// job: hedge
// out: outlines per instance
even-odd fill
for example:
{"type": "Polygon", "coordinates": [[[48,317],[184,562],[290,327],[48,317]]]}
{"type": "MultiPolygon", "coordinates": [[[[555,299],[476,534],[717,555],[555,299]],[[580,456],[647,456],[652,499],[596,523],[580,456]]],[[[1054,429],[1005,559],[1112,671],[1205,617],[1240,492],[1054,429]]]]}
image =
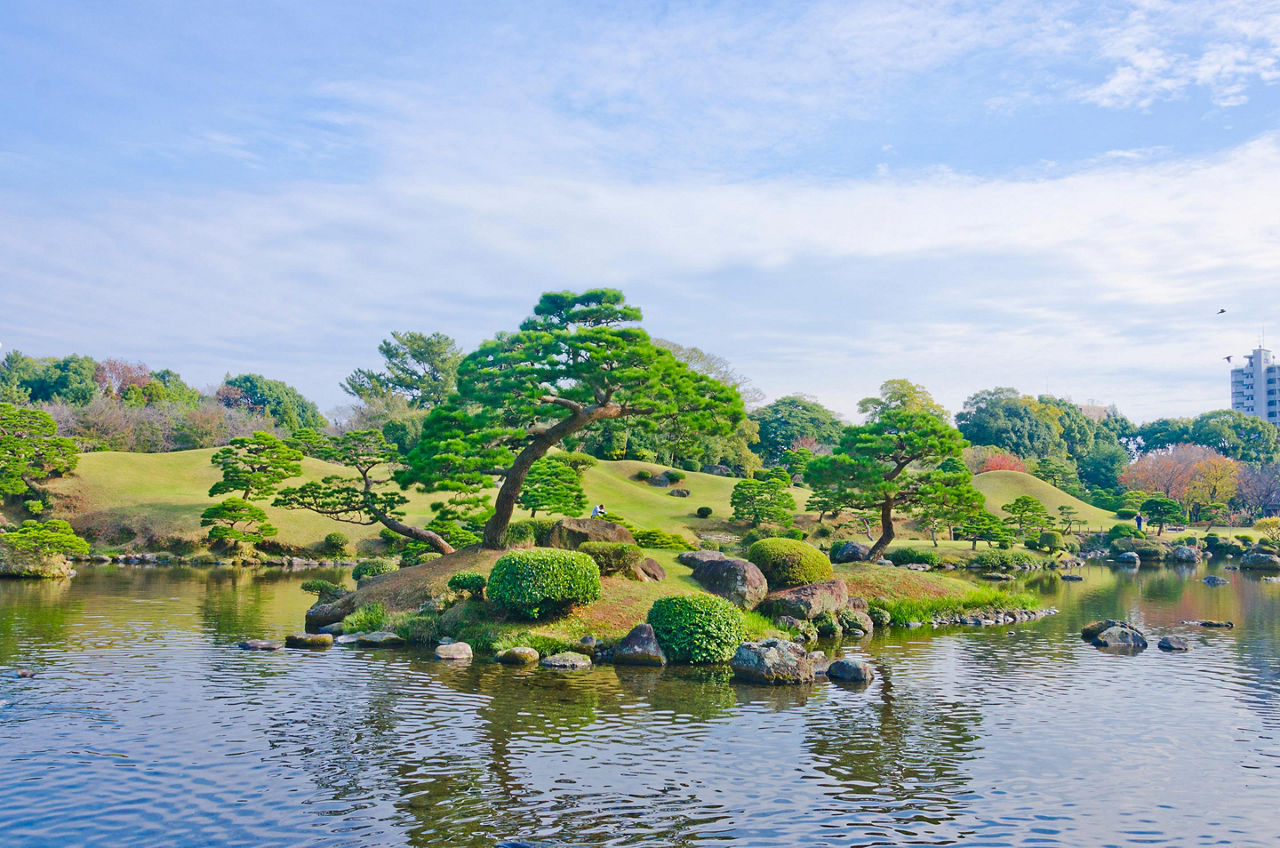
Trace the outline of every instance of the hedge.
{"type": "Polygon", "coordinates": [[[511,552],[499,558],[490,573],[487,591],[491,601],[519,617],[536,620],[562,612],[575,605],[588,603],[601,598],[600,570],[591,557],[581,552],[547,549],[531,549],[511,552]]]}
{"type": "Polygon", "coordinates": [[[746,557],[761,570],[771,588],[809,584],[831,578],[833,573],[831,564],[826,555],[817,548],[798,540],[776,537],[763,539],[752,544],[746,557]]]}
{"type": "Polygon", "coordinates": [[[727,600],[710,594],[696,594],[663,598],[654,602],[647,615],[647,620],[670,662],[700,663],[723,662],[731,658],[740,644],[746,640],[747,635],[741,611],[727,600]]]}

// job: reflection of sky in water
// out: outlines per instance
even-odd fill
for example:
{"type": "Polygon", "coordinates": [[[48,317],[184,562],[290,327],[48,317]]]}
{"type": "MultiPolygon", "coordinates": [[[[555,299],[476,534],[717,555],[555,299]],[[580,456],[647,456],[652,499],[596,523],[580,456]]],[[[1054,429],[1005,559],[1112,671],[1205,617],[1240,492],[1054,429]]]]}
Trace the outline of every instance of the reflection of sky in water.
{"type": "Polygon", "coordinates": [[[35,666],[35,680],[0,679],[0,737],[8,764],[8,799],[0,814],[6,844],[388,844],[486,846],[512,836],[594,845],[1032,845],[1273,843],[1275,827],[1280,588],[1243,573],[1219,571],[1233,584],[1216,590],[1199,582],[1205,573],[1156,568],[1121,573],[1091,566],[1083,583],[1047,585],[1043,590],[1062,615],[1011,628],[898,631],[853,649],[871,655],[880,676],[865,690],[836,685],[773,689],[736,685],[717,669],[646,670],[605,667],[577,676],[511,669],[484,662],[458,667],[407,652],[245,653],[232,647],[236,639],[294,630],[309,599],[293,579],[257,580],[247,573],[87,570],[69,585],[0,583],[0,667],[35,666]],[[1094,650],[1076,636],[1081,623],[1099,617],[1130,617],[1156,636],[1173,632],[1192,641],[1192,653],[1113,656],[1094,650]],[[1206,630],[1179,623],[1195,617],[1234,620],[1235,630],[1206,630]]]}

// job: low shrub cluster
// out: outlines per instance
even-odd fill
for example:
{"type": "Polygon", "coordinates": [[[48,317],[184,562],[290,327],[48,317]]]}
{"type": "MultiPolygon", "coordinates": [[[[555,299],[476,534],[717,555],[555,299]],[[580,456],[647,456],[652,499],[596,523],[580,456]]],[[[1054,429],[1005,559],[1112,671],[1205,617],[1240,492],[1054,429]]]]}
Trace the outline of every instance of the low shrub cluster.
{"type": "Polygon", "coordinates": [[[344,556],[348,551],[350,542],[347,536],[340,532],[333,532],[326,535],[323,540],[320,547],[322,552],[337,557],[344,556]]]}
{"type": "Polygon", "coordinates": [[[399,560],[400,567],[409,567],[422,564],[438,558],[442,555],[428,544],[424,542],[410,541],[404,545],[399,560]]]}
{"type": "Polygon", "coordinates": [[[672,483],[678,483],[686,478],[686,474],[682,471],[674,469],[669,469],[664,472],[664,476],[672,483]]]}
{"type": "Polygon", "coordinates": [[[619,542],[589,541],[580,544],[577,550],[591,557],[597,565],[601,575],[607,576],[617,574],[639,565],[644,560],[644,555],[640,547],[634,544],[619,542]]]}
{"type": "Polygon", "coordinates": [[[653,627],[656,638],[671,662],[706,663],[727,661],[746,638],[746,631],[741,611],[727,600],[710,594],[696,594],[663,598],[654,602],[647,615],[647,622],[653,627]]]}
{"type": "Polygon", "coordinates": [[[640,469],[635,472],[635,478],[639,480],[649,480],[652,476],[652,472],[646,469],[640,469]]]}
{"type": "Polygon", "coordinates": [[[941,563],[939,554],[935,551],[910,547],[902,547],[889,550],[885,556],[895,565],[920,564],[935,566],[941,563]]]}
{"type": "Polygon", "coordinates": [[[702,518],[709,518],[713,512],[712,508],[707,506],[702,506],[697,508],[696,513],[697,517],[702,518]]]}
{"type": "Polygon", "coordinates": [[[355,566],[352,573],[353,579],[357,581],[367,578],[399,570],[400,565],[387,559],[370,559],[362,561],[355,566]]]}
{"type": "Polygon", "coordinates": [[[343,633],[372,632],[380,631],[387,625],[388,615],[384,606],[379,603],[369,603],[358,608],[343,620],[343,633]]]}
{"type": "Polygon", "coordinates": [[[487,589],[490,599],[499,606],[520,617],[536,620],[562,612],[575,605],[589,603],[601,597],[600,572],[594,560],[586,554],[575,551],[531,549],[510,552],[498,559],[491,572],[487,589]]]}
{"type": "Polygon", "coordinates": [[[1133,520],[1138,513],[1136,509],[1126,507],[1115,510],[1115,517],[1124,520],[1133,520]]]}
{"type": "Polygon", "coordinates": [[[1107,535],[1110,540],[1125,538],[1134,538],[1141,539],[1146,537],[1145,533],[1134,526],[1130,524],[1115,524],[1107,531],[1107,535]]]}
{"type": "Polygon", "coordinates": [[[323,579],[311,579],[303,582],[300,587],[303,591],[317,595],[319,603],[325,604],[332,603],[345,595],[347,590],[339,585],[323,579]]]}
{"type": "Polygon", "coordinates": [[[802,585],[828,579],[833,573],[831,563],[822,551],[799,540],[777,537],[759,540],[750,546],[746,558],[757,566],[765,577],[771,588],[802,585]]]}
{"type": "Polygon", "coordinates": [[[638,545],[643,548],[673,550],[681,551],[698,549],[681,535],[654,529],[641,529],[633,531],[633,535],[638,545]]]}
{"type": "Polygon", "coordinates": [[[1036,566],[1044,564],[1044,559],[1026,551],[995,549],[980,551],[969,563],[975,568],[986,570],[1011,570],[1019,568],[1036,566]]]}
{"type": "Polygon", "coordinates": [[[464,571],[453,574],[449,579],[447,585],[450,590],[477,599],[483,599],[487,582],[485,577],[475,572],[464,571]]]}

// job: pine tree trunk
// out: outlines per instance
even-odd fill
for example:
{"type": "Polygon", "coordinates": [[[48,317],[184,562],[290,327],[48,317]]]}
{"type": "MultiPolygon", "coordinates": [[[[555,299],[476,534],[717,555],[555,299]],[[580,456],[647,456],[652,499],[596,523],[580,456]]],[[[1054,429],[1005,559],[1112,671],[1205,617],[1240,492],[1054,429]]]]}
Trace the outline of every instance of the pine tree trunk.
{"type": "Polygon", "coordinates": [[[893,503],[892,499],[886,499],[881,505],[881,536],[876,541],[869,552],[867,561],[872,562],[878,561],[895,537],[892,519],[893,503]]]}

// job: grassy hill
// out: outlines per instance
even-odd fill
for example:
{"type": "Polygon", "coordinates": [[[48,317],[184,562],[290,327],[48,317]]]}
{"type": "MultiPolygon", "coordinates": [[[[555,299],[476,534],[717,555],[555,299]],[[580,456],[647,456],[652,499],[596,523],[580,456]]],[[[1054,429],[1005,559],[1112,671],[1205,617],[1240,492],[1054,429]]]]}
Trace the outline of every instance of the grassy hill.
{"type": "Polygon", "coordinates": [[[1058,506],[1068,505],[1076,509],[1080,518],[1090,529],[1099,530],[1108,528],[1117,521],[1113,513],[1093,506],[1060,490],[1043,480],[1022,472],[1001,470],[984,473],[973,478],[973,485],[986,496],[986,509],[1003,519],[1007,514],[999,507],[1010,502],[1022,495],[1029,495],[1041,501],[1053,517],[1058,517],[1058,506]]]}

